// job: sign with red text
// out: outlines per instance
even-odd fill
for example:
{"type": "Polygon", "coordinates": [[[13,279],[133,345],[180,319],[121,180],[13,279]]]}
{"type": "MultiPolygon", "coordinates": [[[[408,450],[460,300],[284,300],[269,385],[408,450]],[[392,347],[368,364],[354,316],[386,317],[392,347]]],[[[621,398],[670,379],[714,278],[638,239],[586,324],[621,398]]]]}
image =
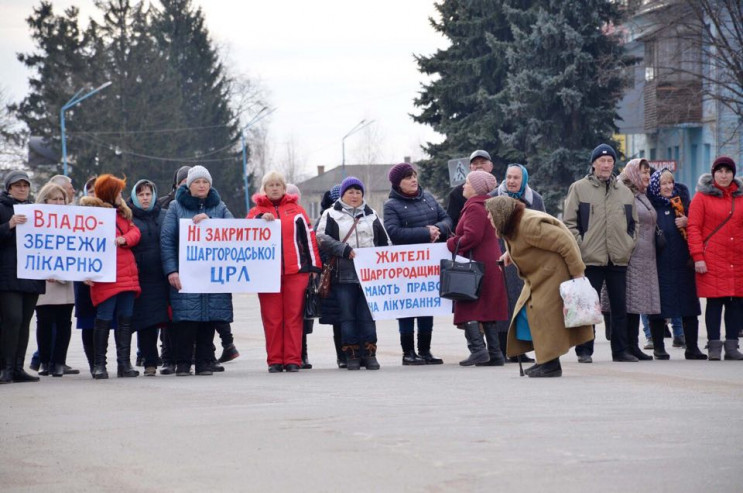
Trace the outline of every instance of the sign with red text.
{"type": "Polygon", "coordinates": [[[111,208],[37,204],[14,205],[14,214],[26,215],[26,223],[16,225],[17,267],[17,277],[25,279],[51,279],[73,281],[93,280],[99,282],[115,282],[116,272],[115,217],[116,211],[111,208]]]}
{"type": "Polygon", "coordinates": [[[655,170],[661,170],[666,168],[670,171],[675,173],[677,170],[677,162],[674,160],[651,160],[653,161],[648,161],[649,165],[655,170]]]}
{"type": "Polygon", "coordinates": [[[452,301],[439,297],[440,272],[440,259],[451,258],[451,254],[444,243],[436,243],[353,249],[355,253],[354,265],[373,318],[379,320],[423,316],[452,315],[452,301]]]}
{"type": "Polygon", "coordinates": [[[281,224],[279,220],[269,222],[261,219],[206,219],[196,224],[190,219],[180,219],[179,230],[179,275],[183,293],[227,293],[250,292],[274,293],[280,291],[281,261],[281,224]]]}

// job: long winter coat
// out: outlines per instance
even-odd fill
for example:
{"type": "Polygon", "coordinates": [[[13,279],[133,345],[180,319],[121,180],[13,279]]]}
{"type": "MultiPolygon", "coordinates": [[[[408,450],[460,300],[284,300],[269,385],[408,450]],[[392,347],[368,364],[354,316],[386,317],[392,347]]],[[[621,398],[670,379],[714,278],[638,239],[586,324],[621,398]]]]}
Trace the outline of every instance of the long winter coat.
{"type": "MultiPolygon", "coordinates": [[[[106,300],[120,293],[127,292],[134,292],[137,297],[141,292],[137,266],[131,249],[138,244],[141,236],[140,231],[133,222],[131,211],[123,202],[117,209],[116,218],[116,228],[115,237],[123,236],[127,242],[123,245],[116,245],[116,282],[95,282],[90,290],[91,300],[96,307],[106,300]]],[[[88,206],[108,208],[113,206],[95,197],[82,197],[79,202],[81,206],[88,206]]]]}
{"type": "Polygon", "coordinates": [[[579,248],[572,234],[561,221],[545,213],[525,209],[520,223],[512,237],[506,240],[506,247],[524,282],[524,287],[518,300],[508,333],[507,355],[514,356],[533,350],[539,363],[544,363],[565,354],[571,347],[593,339],[593,326],[570,328],[564,327],[563,302],[559,292],[559,284],[567,280],[584,275],[585,268],[579,248]],[[515,317],[525,305],[533,342],[516,339],[515,317]]]}
{"type": "Polygon", "coordinates": [[[703,174],[699,179],[689,212],[689,222],[687,227],[690,252],[694,261],[705,261],[708,272],[704,274],[696,273],[697,290],[698,296],[707,298],[726,297],[743,297],[743,182],[737,177],[725,191],[715,185],[711,174],[703,174]],[[735,210],[730,220],[720,229],[712,234],[731,212],[735,200],[735,210]]]}
{"type": "MultiPolygon", "coordinates": [[[[693,264],[691,260],[687,243],[675,224],[676,215],[669,201],[650,196],[657,215],[657,224],[664,233],[666,241],[666,247],[656,255],[661,305],[660,317],[665,318],[697,316],[701,313],[699,301],[697,294],[693,264]]],[[[689,207],[689,190],[684,184],[675,183],[675,194],[680,197],[687,216],[689,207]]]]}
{"type": "MultiPolygon", "coordinates": [[[[517,301],[523,288],[523,282],[519,276],[516,268],[513,264],[503,268],[505,282],[508,301],[508,318],[504,321],[499,321],[496,325],[497,332],[507,332],[515,307],[517,301]]],[[[522,197],[518,199],[523,203],[527,209],[546,212],[543,200],[540,194],[527,185],[522,197]]],[[[506,194],[505,182],[501,182],[501,184],[492,192],[489,195],[494,197],[506,194]]],[[[501,251],[505,251],[505,244],[502,238],[498,240],[501,251]]]]}
{"type": "Polygon", "coordinates": [[[336,257],[337,261],[333,283],[359,283],[353,260],[348,257],[352,250],[360,248],[371,248],[381,246],[389,246],[391,242],[376,212],[364,202],[357,208],[350,207],[338,199],[333,206],[325,211],[320,219],[317,230],[317,237],[321,251],[327,258],[336,257]],[[357,218],[356,226],[346,242],[342,242],[352,227],[357,218]]]}
{"type": "Polygon", "coordinates": [[[134,206],[131,199],[128,203],[133,213],[133,221],[142,234],[139,244],[132,249],[139,271],[139,279],[142,292],[140,297],[135,300],[133,316],[133,326],[137,329],[146,328],[167,323],[169,319],[168,315],[169,293],[170,287],[167,277],[163,274],[160,244],[161,227],[165,218],[165,211],[156,203],[150,212],[134,206]]]}
{"type": "Polygon", "coordinates": [[[508,319],[507,297],[503,274],[497,263],[501,252],[492,224],[488,218],[484,203],[489,197],[485,195],[478,195],[468,199],[461,212],[455,235],[446,240],[448,249],[453,252],[459,243],[458,254],[467,257],[472,253],[472,260],[485,262],[485,275],[482,281],[480,295],[478,300],[469,302],[459,301],[454,301],[454,324],[463,324],[470,321],[491,322],[508,319]]]}
{"type": "Polygon", "coordinates": [[[46,281],[42,280],[37,280],[21,279],[17,278],[17,259],[16,236],[17,228],[10,228],[9,222],[14,213],[13,205],[18,204],[31,204],[31,201],[20,202],[15,199],[5,190],[0,193],[0,291],[9,291],[41,294],[45,292],[45,287],[46,281]]]}
{"type": "Polygon", "coordinates": [[[451,219],[430,193],[426,192],[419,187],[418,194],[413,197],[406,196],[394,189],[390,190],[389,199],[384,205],[384,225],[394,245],[400,245],[426,243],[430,243],[430,232],[426,226],[431,225],[437,226],[441,233],[438,241],[445,241],[451,233],[451,219]]]}
{"type": "Polygon", "coordinates": [[[626,278],[626,305],[627,313],[652,315],[660,313],[660,295],[656,260],[655,229],[657,221],[657,214],[650,201],[644,193],[634,190],[635,196],[635,202],[639,223],[637,242],[628,263],[626,278]]]}
{"type": "Polygon", "coordinates": [[[257,205],[249,210],[247,219],[261,218],[265,213],[272,213],[281,223],[282,255],[282,275],[313,272],[320,272],[322,264],[315,234],[311,226],[311,222],[305,210],[299,203],[296,195],[284,194],[279,203],[275,204],[263,193],[252,196],[257,205]]]}
{"type": "MultiPolygon", "coordinates": [[[[219,195],[215,189],[211,188],[205,200],[193,197],[186,186],[182,185],[176,192],[176,200],[170,203],[161,231],[161,245],[162,269],[166,277],[173,272],[178,272],[179,250],[179,220],[184,218],[190,219],[198,214],[205,213],[210,218],[233,218],[232,214],[221,200],[219,195]]],[[[173,322],[189,321],[202,322],[218,321],[223,322],[233,322],[232,294],[228,293],[180,293],[171,286],[170,291],[170,299],[173,315],[173,322]]]]}

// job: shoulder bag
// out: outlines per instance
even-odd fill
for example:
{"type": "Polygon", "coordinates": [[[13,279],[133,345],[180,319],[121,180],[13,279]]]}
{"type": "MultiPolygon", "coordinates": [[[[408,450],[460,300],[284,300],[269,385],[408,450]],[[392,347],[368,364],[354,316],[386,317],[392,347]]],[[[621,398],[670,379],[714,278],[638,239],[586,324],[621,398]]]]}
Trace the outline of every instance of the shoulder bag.
{"type": "Polygon", "coordinates": [[[457,243],[451,259],[441,259],[440,264],[440,282],[439,293],[440,297],[456,301],[476,301],[479,297],[481,285],[485,272],[485,263],[472,260],[472,253],[470,249],[468,262],[457,262],[456,257],[461,239],[457,243]]]}
{"type": "MultiPolygon", "coordinates": [[[[321,298],[325,298],[329,295],[330,291],[332,277],[337,265],[337,257],[332,255],[332,258],[326,263],[323,266],[319,281],[318,294],[321,298]]],[[[354,230],[360,218],[357,217],[346,236],[340,241],[345,244],[354,230]]]]}

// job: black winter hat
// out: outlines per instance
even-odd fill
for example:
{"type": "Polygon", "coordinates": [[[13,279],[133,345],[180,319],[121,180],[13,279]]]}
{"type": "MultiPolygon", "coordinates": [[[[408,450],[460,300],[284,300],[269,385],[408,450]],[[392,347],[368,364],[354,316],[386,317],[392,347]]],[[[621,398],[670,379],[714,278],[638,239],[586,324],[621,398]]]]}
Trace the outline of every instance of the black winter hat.
{"type": "Polygon", "coordinates": [[[590,163],[592,164],[600,157],[604,155],[608,155],[612,157],[616,164],[617,156],[615,151],[612,147],[607,144],[602,143],[593,150],[591,154],[590,163]]]}

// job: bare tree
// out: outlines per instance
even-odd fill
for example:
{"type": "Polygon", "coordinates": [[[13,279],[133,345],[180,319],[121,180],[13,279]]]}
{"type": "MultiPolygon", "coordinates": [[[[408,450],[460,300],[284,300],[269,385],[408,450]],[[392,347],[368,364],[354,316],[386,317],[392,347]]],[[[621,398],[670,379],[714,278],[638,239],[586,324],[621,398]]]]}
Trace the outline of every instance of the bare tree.
{"type": "Polygon", "coordinates": [[[360,131],[353,137],[357,142],[353,149],[353,160],[358,164],[376,164],[385,160],[386,156],[382,155],[385,142],[385,136],[383,131],[377,123],[372,123],[360,131]]]}
{"type": "Polygon", "coordinates": [[[722,104],[743,119],[743,2],[739,0],[674,0],[663,2],[650,2],[642,7],[650,10],[653,21],[653,28],[657,30],[653,35],[654,39],[661,40],[654,55],[654,67],[659,73],[654,76],[664,75],[670,80],[697,80],[703,96],[722,104]]]}
{"type": "Polygon", "coordinates": [[[284,145],[284,152],[278,164],[275,168],[283,173],[287,183],[297,183],[303,180],[306,176],[305,165],[306,163],[301,149],[295,136],[291,135],[284,145]]]}
{"type": "Polygon", "coordinates": [[[26,151],[24,144],[27,140],[27,132],[23,129],[21,124],[9,108],[9,101],[4,89],[0,87],[0,169],[4,170],[13,167],[18,167],[19,164],[25,164],[27,160],[26,151]]]}

